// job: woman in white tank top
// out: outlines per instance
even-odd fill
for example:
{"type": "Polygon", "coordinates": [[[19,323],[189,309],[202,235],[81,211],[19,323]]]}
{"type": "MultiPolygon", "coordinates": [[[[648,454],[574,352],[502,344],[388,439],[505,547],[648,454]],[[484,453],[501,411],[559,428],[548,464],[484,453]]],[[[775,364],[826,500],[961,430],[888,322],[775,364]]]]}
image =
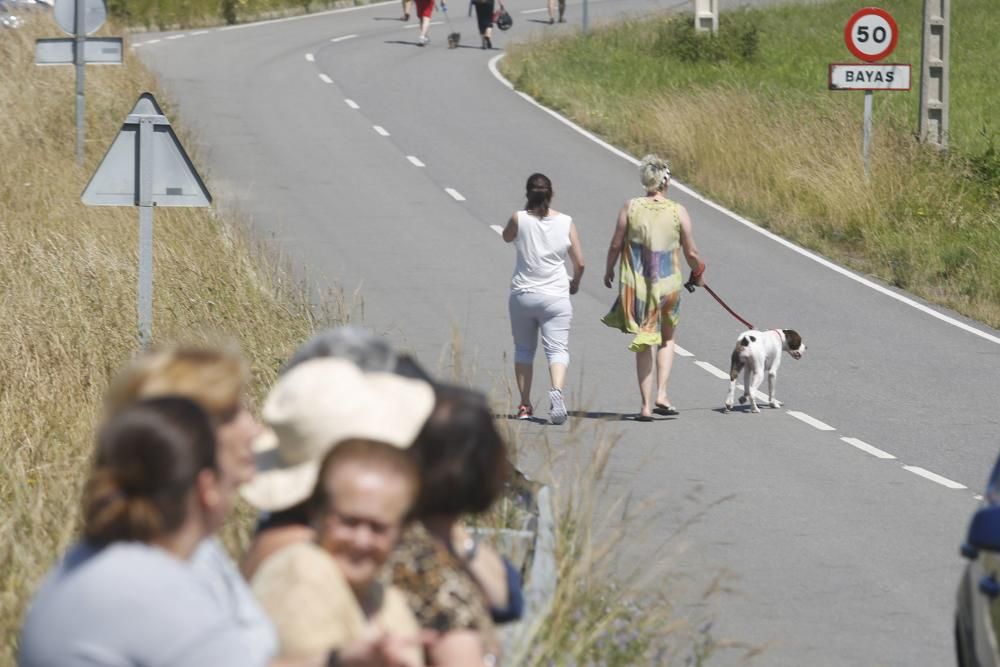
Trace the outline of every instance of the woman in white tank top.
{"type": "Polygon", "coordinates": [[[578,291],[584,268],[583,254],[575,226],[569,216],[549,208],[553,194],[551,182],[545,175],[536,173],[529,177],[526,187],[527,202],[524,210],[516,211],[511,217],[502,233],[504,241],[515,244],[517,256],[509,301],[509,309],[515,348],[515,377],[520,397],[517,418],[529,419],[534,415],[530,397],[534,356],[540,331],[550,373],[550,421],[555,424],[565,423],[567,416],[562,390],[569,361],[568,341],[572,312],[570,296],[578,291]],[[565,263],[568,257],[573,266],[573,277],[568,276],[565,263]]]}

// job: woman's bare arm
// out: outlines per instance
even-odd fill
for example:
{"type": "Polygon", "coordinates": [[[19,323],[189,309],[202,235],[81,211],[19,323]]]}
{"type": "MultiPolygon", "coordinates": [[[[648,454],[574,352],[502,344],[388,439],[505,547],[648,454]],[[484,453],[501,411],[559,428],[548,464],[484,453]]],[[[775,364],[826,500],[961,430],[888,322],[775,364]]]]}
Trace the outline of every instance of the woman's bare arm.
{"type": "Polygon", "coordinates": [[[507,224],[503,230],[502,235],[503,240],[508,243],[512,242],[517,237],[518,229],[517,215],[515,212],[511,217],[507,224]]]}
{"type": "Polygon", "coordinates": [[[703,285],[702,275],[704,270],[704,263],[701,257],[693,237],[690,217],[685,207],[678,205],[680,221],[681,221],[681,244],[682,250],[692,271],[691,278],[693,283],[697,285],[703,285]]]}
{"type": "Polygon", "coordinates": [[[627,229],[629,202],[626,202],[620,211],[616,222],[616,226],[608,249],[604,279],[604,285],[610,289],[613,285],[615,264],[619,259],[623,250],[626,231],[627,229]]]}
{"type": "Polygon", "coordinates": [[[577,230],[575,224],[571,222],[570,233],[570,243],[569,256],[574,268],[574,274],[571,280],[569,291],[571,295],[577,293],[585,267],[583,253],[577,230]]]}

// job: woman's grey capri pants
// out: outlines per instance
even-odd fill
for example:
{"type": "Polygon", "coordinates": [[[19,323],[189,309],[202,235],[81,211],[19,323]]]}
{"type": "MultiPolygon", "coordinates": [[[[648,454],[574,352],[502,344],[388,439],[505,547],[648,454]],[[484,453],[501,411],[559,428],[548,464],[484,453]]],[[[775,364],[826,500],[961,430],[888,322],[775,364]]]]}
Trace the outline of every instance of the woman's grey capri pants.
{"type": "Polygon", "coordinates": [[[568,340],[572,314],[572,306],[568,295],[557,296],[528,292],[523,293],[512,293],[509,299],[509,307],[511,326],[515,347],[515,362],[521,364],[532,364],[537,346],[538,331],[541,330],[542,345],[549,365],[559,363],[569,366],[568,340]]]}

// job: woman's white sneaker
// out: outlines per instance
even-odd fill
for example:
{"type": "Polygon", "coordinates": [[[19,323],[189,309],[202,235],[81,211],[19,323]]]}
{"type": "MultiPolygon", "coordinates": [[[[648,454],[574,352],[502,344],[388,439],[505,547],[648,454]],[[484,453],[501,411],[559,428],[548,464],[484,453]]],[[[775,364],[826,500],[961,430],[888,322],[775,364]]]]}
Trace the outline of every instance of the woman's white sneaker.
{"type": "Polygon", "coordinates": [[[566,421],[568,416],[563,396],[561,390],[557,389],[553,389],[549,391],[550,401],[550,423],[557,425],[562,424],[566,421]]]}

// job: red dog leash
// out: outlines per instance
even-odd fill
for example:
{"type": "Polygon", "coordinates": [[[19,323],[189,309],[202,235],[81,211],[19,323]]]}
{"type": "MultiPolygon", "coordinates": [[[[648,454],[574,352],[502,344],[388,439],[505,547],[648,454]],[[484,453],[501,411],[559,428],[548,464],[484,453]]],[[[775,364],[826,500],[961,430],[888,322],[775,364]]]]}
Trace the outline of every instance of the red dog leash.
{"type": "MultiPolygon", "coordinates": [[[[707,284],[703,284],[702,287],[728,312],[739,321],[750,329],[755,329],[755,327],[739,315],[722,300],[707,284]]],[[[692,272],[692,276],[684,286],[688,291],[693,293],[695,289],[694,279],[701,276],[704,272],[705,267],[704,262],[697,271],[692,272]]]]}

